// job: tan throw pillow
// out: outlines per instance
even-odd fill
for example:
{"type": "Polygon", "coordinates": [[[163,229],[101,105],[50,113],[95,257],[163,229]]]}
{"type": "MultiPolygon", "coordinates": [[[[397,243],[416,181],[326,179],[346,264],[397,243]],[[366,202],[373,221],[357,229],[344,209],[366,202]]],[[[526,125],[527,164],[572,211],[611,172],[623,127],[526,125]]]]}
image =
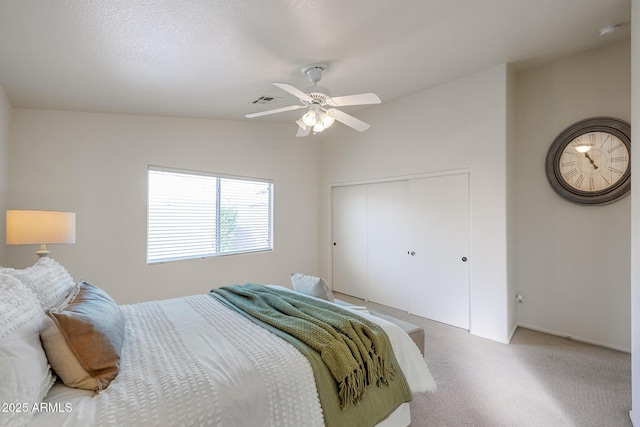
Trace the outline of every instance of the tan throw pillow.
{"type": "Polygon", "coordinates": [[[65,300],[58,306],[48,311],[41,333],[41,340],[51,367],[67,386],[77,388],[99,391],[105,389],[116,376],[118,372],[124,336],[124,319],[121,309],[113,299],[100,288],[81,281],[65,300]]]}

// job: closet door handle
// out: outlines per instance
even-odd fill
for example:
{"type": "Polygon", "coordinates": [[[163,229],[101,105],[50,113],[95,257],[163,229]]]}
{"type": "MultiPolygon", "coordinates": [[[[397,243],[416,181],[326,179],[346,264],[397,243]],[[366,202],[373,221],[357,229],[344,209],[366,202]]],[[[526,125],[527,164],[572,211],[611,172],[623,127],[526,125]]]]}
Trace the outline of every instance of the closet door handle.
{"type": "Polygon", "coordinates": [[[408,251],[407,253],[408,255],[415,256],[415,252],[413,251],[408,251]]]}
{"type": "Polygon", "coordinates": [[[467,257],[463,257],[460,259],[464,262],[468,261],[467,260],[467,257]]]}

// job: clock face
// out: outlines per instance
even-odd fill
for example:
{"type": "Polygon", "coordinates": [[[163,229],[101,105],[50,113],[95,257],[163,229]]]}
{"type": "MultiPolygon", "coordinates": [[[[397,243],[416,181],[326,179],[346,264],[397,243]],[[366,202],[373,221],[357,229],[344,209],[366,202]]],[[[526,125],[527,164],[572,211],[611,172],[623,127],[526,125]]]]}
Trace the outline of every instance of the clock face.
{"type": "Polygon", "coordinates": [[[547,155],[546,168],[547,179],[554,190],[562,197],[575,203],[586,205],[595,205],[612,203],[630,193],[631,153],[630,126],[625,122],[611,117],[596,117],[577,122],[567,128],[558,135],[552,144],[547,155]]]}
{"type": "Polygon", "coordinates": [[[559,163],[560,176],[567,185],[577,190],[588,192],[600,192],[617,184],[626,174],[630,166],[630,158],[628,149],[621,139],[608,132],[597,131],[582,134],[566,145],[560,156],[559,163]]]}

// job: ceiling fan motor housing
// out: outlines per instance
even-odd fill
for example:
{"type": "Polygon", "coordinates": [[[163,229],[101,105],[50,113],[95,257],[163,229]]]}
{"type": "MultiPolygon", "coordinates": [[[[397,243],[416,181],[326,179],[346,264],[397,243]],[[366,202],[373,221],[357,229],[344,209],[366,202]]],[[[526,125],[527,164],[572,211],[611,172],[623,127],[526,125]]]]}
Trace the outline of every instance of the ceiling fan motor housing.
{"type": "Polygon", "coordinates": [[[305,88],[305,91],[312,99],[311,103],[325,105],[328,97],[330,97],[330,93],[328,89],[321,86],[314,86],[316,85],[305,88]]]}
{"type": "Polygon", "coordinates": [[[323,63],[314,63],[302,68],[301,73],[307,76],[314,85],[306,88],[305,91],[312,99],[308,104],[317,104],[324,105],[330,96],[330,93],[328,89],[316,84],[320,81],[325,70],[328,69],[328,65],[323,63]]]}
{"type": "Polygon", "coordinates": [[[314,63],[316,64],[311,64],[303,68],[301,71],[302,74],[307,76],[314,85],[321,80],[323,72],[328,69],[328,65],[323,63],[314,63]]]}

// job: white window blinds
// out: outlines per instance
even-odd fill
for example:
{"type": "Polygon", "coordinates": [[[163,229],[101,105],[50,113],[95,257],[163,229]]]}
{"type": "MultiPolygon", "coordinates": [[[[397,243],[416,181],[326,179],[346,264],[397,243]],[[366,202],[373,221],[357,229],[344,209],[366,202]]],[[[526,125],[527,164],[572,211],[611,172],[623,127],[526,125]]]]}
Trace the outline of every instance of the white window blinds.
{"type": "Polygon", "coordinates": [[[268,181],[260,181],[249,179],[224,177],[206,174],[149,167],[148,174],[148,241],[147,264],[185,259],[268,250],[272,249],[272,240],[273,184],[268,181]]]}

